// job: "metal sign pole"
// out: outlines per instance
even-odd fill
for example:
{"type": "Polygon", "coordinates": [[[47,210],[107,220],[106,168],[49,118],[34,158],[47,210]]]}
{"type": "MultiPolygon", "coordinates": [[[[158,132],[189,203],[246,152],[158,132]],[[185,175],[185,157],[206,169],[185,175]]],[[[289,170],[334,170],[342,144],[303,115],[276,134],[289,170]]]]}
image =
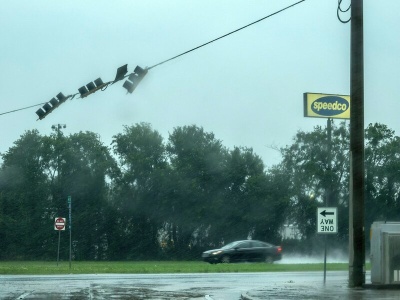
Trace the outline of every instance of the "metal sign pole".
{"type": "Polygon", "coordinates": [[[325,285],[326,282],[326,277],[327,261],[327,238],[325,233],[324,238],[324,274],[323,281],[325,285]]]}
{"type": "MultiPolygon", "coordinates": [[[[332,178],[331,169],[331,155],[332,141],[331,143],[332,137],[331,118],[327,118],[327,147],[328,169],[328,182],[325,193],[325,207],[328,207],[330,203],[331,189],[331,182],[332,178]]],[[[324,241],[324,285],[326,282],[326,274],[327,254],[327,238],[325,234],[324,241]]]]}
{"type": "Polygon", "coordinates": [[[69,227],[70,238],[69,256],[69,269],[71,270],[72,251],[72,224],[71,209],[72,203],[71,196],[68,196],[69,215],[69,223],[68,221],[69,227]]]}
{"type": "Polygon", "coordinates": [[[58,239],[58,243],[57,258],[57,267],[59,264],[59,259],[60,245],[60,235],[61,231],[59,229],[58,231],[59,234],[58,239]]]}
{"type": "Polygon", "coordinates": [[[338,231],[338,227],[337,222],[338,218],[337,213],[337,207],[317,207],[317,233],[325,235],[324,240],[325,244],[324,259],[324,284],[326,281],[326,271],[327,251],[327,234],[336,234],[338,231]]]}

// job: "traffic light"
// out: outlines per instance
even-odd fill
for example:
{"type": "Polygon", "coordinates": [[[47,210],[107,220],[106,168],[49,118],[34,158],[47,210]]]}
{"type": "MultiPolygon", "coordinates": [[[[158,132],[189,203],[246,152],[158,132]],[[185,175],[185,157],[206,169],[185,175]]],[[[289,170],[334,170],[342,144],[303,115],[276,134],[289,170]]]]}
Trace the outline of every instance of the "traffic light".
{"type": "Polygon", "coordinates": [[[55,97],[57,98],[54,97],[48,102],[43,105],[43,107],[37,110],[36,113],[38,116],[40,120],[44,118],[56,108],[61,104],[65,102],[70,96],[64,96],[61,92],[55,97]]]}
{"type": "Polygon", "coordinates": [[[78,90],[80,94],[81,98],[87,97],[89,95],[93,93],[107,85],[109,83],[103,83],[103,82],[100,77],[93,82],[90,82],[84,86],[80,87],[78,90]]]}
{"type": "Polygon", "coordinates": [[[78,93],[73,94],[66,97],[61,93],[54,97],[48,102],[46,103],[39,109],[36,112],[36,113],[41,121],[44,118],[56,108],[70,97],[71,101],[75,96],[80,95],[80,98],[84,98],[97,91],[101,89],[103,91],[110,85],[127,78],[123,85],[123,86],[127,91],[128,93],[132,93],[140,82],[148,72],[147,68],[144,69],[138,66],[134,70],[131,74],[127,75],[128,71],[127,64],[125,64],[117,69],[116,75],[114,81],[109,81],[104,83],[101,78],[97,78],[96,80],[92,81],[78,89],[78,93]]]}
{"type": "Polygon", "coordinates": [[[128,71],[127,68],[127,64],[126,64],[122,66],[117,69],[116,77],[115,78],[113,82],[114,83],[125,78],[125,74],[126,75],[128,71]]]}
{"type": "Polygon", "coordinates": [[[131,73],[126,81],[124,82],[123,86],[126,90],[127,88],[127,92],[132,93],[135,89],[139,83],[144,77],[147,74],[148,70],[146,69],[144,69],[138,66],[136,66],[133,73],[131,73]]]}

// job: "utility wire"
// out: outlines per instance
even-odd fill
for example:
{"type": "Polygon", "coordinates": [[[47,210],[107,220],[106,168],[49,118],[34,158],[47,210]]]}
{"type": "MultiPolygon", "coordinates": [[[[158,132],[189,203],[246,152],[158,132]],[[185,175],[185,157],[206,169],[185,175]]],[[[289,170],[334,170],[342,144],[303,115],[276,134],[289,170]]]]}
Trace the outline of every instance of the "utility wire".
{"type": "Polygon", "coordinates": [[[235,30],[223,35],[208,42],[198,46],[190,50],[184,52],[180,54],[147,68],[147,70],[149,70],[160,65],[170,61],[184,55],[189,53],[198,49],[230,35],[246,28],[264,20],[275,15],[284,11],[300,3],[305,1],[306,0],[302,0],[295,3],[275,12],[258,20],[248,24],[235,30]]]}
{"type": "Polygon", "coordinates": [[[343,20],[340,15],[340,13],[344,13],[349,11],[351,7],[351,3],[350,3],[348,8],[347,9],[343,9],[341,8],[342,0],[338,0],[337,15],[338,20],[342,23],[345,24],[349,22],[350,22],[351,18],[350,16],[348,20],[343,20]]]}
{"type": "MultiPolygon", "coordinates": [[[[189,53],[210,44],[216,41],[226,37],[232,34],[242,30],[255,24],[275,15],[280,13],[305,1],[307,0],[301,0],[284,8],[277,11],[260,19],[246,25],[228,33],[223,35],[208,42],[200,45],[173,57],[156,64],[150,67],[146,68],[146,70],[149,70],[170,61],[189,53]]],[[[0,114],[1,115],[2,115],[19,111],[45,104],[46,102],[42,103],[41,103],[34,105],[1,113],[0,114]]],[[[109,84],[108,83],[105,87],[100,90],[104,91],[107,88],[109,84]]],[[[73,94],[71,100],[78,94],[73,94]]],[[[127,74],[124,78],[128,76],[127,74]]],[[[339,5],[340,7],[340,2],[339,5]]]]}
{"type": "Polygon", "coordinates": [[[23,110],[34,107],[38,107],[37,106],[46,104],[46,102],[42,103],[41,103],[34,105],[22,108],[9,111],[1,113],[0,114],[0,115],[4,115],[6,114],[15,112],[23,110]]]}

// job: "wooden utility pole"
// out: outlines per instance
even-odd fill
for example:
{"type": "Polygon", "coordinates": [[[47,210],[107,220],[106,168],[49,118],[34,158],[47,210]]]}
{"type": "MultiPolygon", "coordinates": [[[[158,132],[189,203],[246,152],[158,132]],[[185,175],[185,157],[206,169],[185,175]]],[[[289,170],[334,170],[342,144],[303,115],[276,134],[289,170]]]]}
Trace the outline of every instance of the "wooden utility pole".
{"type": "Polygon", "coordinates": [[[350,91],[351,101],[350,124],[350,150],[351,154],[350,179],[349,234],[349,287],[362,287],[365,283],[365,229],[364,225],[365,219],[365,208],[364,155],[364,72],[363,49],[363,0],[351,0],[351,82],[350,91]]]}

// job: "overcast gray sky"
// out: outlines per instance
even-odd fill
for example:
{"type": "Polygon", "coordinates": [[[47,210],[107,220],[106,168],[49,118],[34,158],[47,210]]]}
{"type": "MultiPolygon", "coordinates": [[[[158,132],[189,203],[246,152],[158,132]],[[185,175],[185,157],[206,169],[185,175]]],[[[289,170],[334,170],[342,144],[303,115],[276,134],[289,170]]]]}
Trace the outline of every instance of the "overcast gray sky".
{"type": "MultiPolygon", "coordinates": [[[[4,153],[26,130],[38,129],[41,134],[50,134],[53,124],[66,124],[65,134],[87,131],[98,133],[105,144],[109,146],[113,135],[122,132],[124,126],[147,121],[166,138],[175,127],[195,124],[214,134],[229,148],[236,146],[252,147],[268,166],[280,163],[281,156],[270,146],[283,147],[289,144],[298,130],[310,131],[316,125],[326,126],[326,119],[303,118],[303,92],[350,94],[350,24],[340,24],[336,14],[338,0],[307,0],[294,7],[207,46],[150,70],[133,94],[127,95],[120,82],[86,98],[69,100],[39,122],[35,113],[40,106],[0,116],[1,135],[0,152],[4,153]]],[[[299,0],[157,0],[93,1],[15,0],[2,3],[0,14],[1,53],[0,58],[0,85],[1,113],[48,101],[60,92],[66,95],[76,93],[78,88],[100,77],[105,81],[113,80],[118,67],[127,63],[130,72],[137,66],[149,67],[261,18],[294,3],[299,0]]],[[[400,0],[375,1],[364,0],[365,84],[365,123],[382,122],[399,133],[400,125],[398,114],[400,106],[399,96],[400,44],[399,34],[400,22],[400,0]]],[[[343,8],[347,7],[351,0],[343,0],[343,8]]]]}

